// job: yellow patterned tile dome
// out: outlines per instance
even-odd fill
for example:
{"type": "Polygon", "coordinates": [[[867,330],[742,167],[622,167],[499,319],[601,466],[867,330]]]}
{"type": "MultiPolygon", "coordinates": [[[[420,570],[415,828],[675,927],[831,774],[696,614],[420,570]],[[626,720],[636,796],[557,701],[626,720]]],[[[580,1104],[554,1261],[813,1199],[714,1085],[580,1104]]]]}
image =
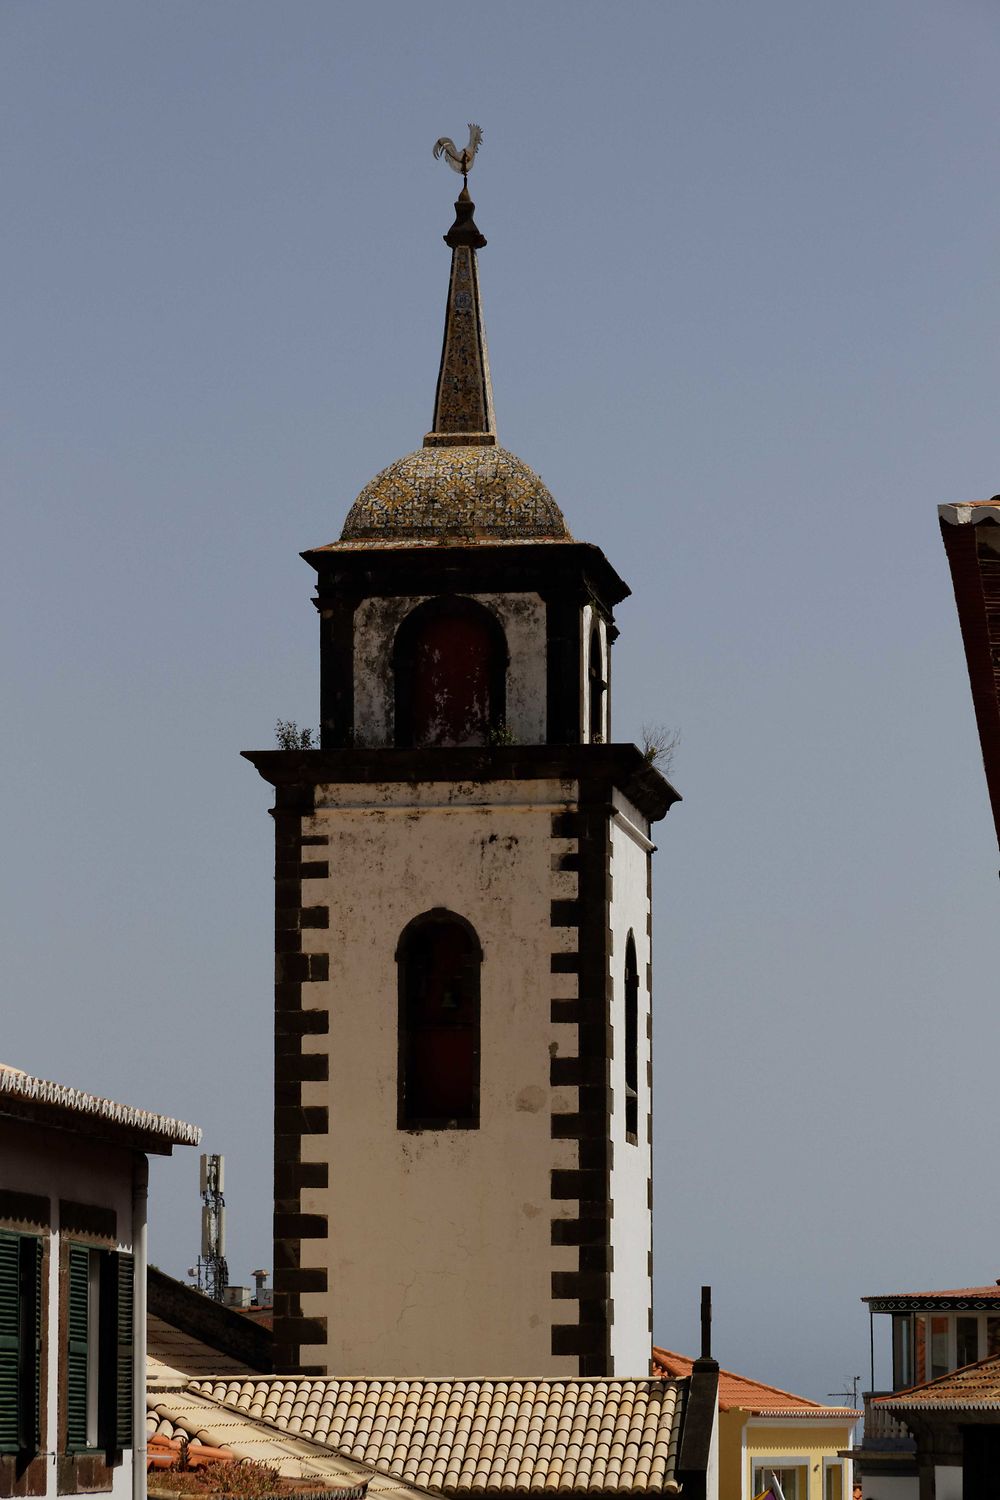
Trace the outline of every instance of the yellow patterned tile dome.
{"type": "Polygon", "coordinates": [[[537,474],[510,451],[496,445],[425,446],[388,465],[365,487],[352,506],[342,531],[341,542],[460,539],[567,540],[571,538],[559,507],[537,474]]]}

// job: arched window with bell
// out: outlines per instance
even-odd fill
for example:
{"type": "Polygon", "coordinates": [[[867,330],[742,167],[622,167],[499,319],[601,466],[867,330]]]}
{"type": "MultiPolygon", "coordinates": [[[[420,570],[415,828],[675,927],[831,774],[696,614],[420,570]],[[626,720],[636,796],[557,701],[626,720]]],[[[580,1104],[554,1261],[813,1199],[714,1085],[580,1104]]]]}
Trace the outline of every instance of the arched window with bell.
{"type": "Polygon", "coordinates": [[[413,919],[402,932],[396,951],[398,982],[398,1122],[399,1129],[477,1129],[480,1122],[480,975],[483,953],[476,931],[464,918],[443,908],[436,908],[413,919]]]}

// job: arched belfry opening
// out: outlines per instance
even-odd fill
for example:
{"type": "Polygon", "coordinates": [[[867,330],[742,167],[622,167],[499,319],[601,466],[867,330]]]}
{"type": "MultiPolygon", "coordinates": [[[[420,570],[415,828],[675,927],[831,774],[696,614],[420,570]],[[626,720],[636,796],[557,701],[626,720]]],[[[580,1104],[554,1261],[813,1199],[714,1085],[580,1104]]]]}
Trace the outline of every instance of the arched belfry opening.
{"type": "Polygon", "coordinates": [[[478,1129],[479,1123],[480,1043],[480,977],[482,950],[476,931],[462,916],[438,907],[413,919],[402,932],[396,951],[398,974],[398,1128],[403,1129],[478,1129]]]}
{"type": "Polygon", "coordinates": [[[508,646],[502,625],[490,610],[472,599],[457,597],[432,599],[410,611],[397,630],[393,655],[396,746],[415,748],[485,745],[505,723],[508,646]]]}
{"type": "Polygon", "coordinates": [[[605,708],[607,684],[601,636],[599,626],[595,623],[591,631],[588,658],[589,704],[589,742],[594,743],[602,742],[605,738],[605,708]]]}
{"type": "Polygon", "coordinates": [[[624,1043],[625,1065],[625,1125],[626,1135],[632,1143],[637,1143],[638,1132],[638,1017],[639,978],[634,932],[630,930],[626,939],[624,977],[624,1043]]]}

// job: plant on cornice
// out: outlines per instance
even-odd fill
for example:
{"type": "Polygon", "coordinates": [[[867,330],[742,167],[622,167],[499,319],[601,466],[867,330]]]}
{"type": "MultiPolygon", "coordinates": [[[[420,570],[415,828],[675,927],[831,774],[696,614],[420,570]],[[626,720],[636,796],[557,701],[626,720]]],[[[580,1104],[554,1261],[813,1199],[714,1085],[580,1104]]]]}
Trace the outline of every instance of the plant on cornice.
{"type": "Polygon", "coordinates": [[[487,743],[492,748],[513,745],[516,741],[513,733],[504,720],[489,729],[487,736],[487,743]]]}
{"type": "Polygon", "coordinates": [[[660,723],[643,723],[641,730],[641,748],[646,761],[664,774],[671,769],[681,738],[680,731],[670,729],[660,723]]]}
{"type": "Polygon", "coordinates": [[[283,750],[305,750],[318,748],[318,742],[314,737],[314,731],[307,727],[300,728],[295,721],[285,721],[278,719],[275,726],[275,731],[278,747],[283,750]]]}

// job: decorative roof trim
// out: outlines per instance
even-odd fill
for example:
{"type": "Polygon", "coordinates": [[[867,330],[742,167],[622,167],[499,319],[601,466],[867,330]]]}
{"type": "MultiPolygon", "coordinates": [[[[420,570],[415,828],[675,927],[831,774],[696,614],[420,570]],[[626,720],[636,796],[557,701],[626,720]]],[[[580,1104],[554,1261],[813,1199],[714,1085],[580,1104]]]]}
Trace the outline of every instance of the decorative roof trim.
{"type": "Polygon", "coordinates": [[[39,1078],[7,1065],[0,1064],[0,1114],[13,1112],[5,1106],[19,1103],[38,1104],[87,1120],[108,1122],[112,1125],[160,1137],[171,1144],[198,1145],[203,1135],[200,1127],[176,1119],[118,1103],[109,1099],[39,1078]]]}
{"type": "Polygon", "coordinates": [[[936,1412],[946,1414],[951,1411],[990,1411],[996,1413],[1000,1408],[1000,1398],[992,1400],[971,1401],[958,1399],[948,1400],[932,1399],[884,1402],[878,1401],[879,1410],[889,1411],[912,1411],[930,1414],[936,1412]]]}
{"type": "Polygon", "coordinates": [[[996,1310],[1000,1304],[1000,1287],[994,1290],[982,1289],[924,1294],[902,1294],[865,1297],[861,1299],[873,1313],[942,1310],[996,1310]]]}
{"type": "MultiPolygon", "coordinates": [[[[829,1407],[818,1404],[811,1408],[755,1408],[751,1406],[742,1407],[737,1403],[730,1401],[725,1409],[732,1410],[740,1409],[748,1411],[751,1416],[760,1419],[774,1418],[784,1420],[792,1419],[817,1422],[832,1420],[843,1422],[859,1420],[864,1414],[862,1410],[829,1407]]],[[[724,1409],[720,1401],[720,1410],[724,1409]]]]}

